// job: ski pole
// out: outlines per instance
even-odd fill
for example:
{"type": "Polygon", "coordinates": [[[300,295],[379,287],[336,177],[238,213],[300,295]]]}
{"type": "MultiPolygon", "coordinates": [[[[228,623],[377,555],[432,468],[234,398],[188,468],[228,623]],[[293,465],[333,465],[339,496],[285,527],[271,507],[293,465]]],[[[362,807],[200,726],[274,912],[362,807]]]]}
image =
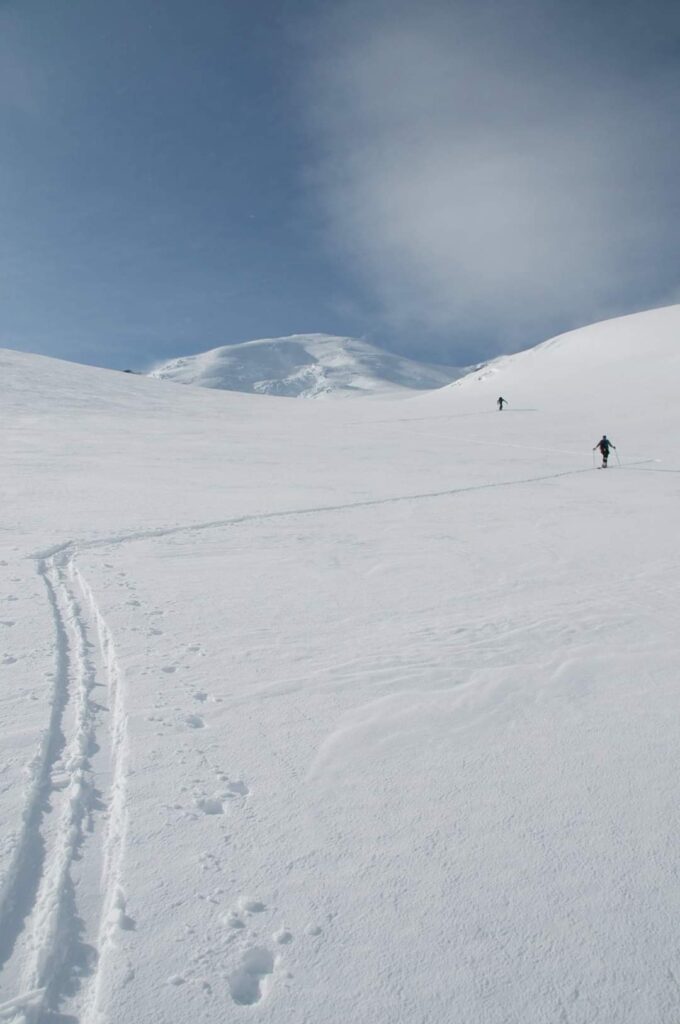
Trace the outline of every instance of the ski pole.
{"type": "Polygon", "coordinates": [[[621,461],[617,449],[615,449],[616,456],[618,465],[621,466],[621,461]]]}

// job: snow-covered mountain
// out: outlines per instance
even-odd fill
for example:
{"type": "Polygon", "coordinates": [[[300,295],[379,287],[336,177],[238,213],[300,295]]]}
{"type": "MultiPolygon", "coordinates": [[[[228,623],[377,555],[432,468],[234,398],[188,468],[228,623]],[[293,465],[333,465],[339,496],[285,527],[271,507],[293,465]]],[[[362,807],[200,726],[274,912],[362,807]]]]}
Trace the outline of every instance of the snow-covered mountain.
{"type": "Polygon", "coordinates": [[[181,383],[226,390],[304,398],[374,394],[390,397],[444,386],[464,373],[465,369],[431,365],[395,355],[366,342],[351,338],[319,334],[301,334],[284,337],[263,339],[217,348],[197,354],[173,359],[152,370],[150,376],[181,383]]]}
{"type": "Polygon", "coordinates": [[[247,394],[168,387],[155,380],[0,349],[2,524],[0,540],[0,1019],[5,1024],[114,1023],[423,1024],[427,1022],[667,1024],[680,1020],[678,969],[680,778],[678,505],[680,477],[680,306],[597,324],[485,367],[452,385],[406,401],[274,402],[247,394]],[[598,470],[592,447],[605,430],[617,447],[606,472],[598,470]]]}
{"type": "Polygon", "coordinates": [[[568,417],[570,409],[583,409],[586,405],[600,411],[602,416],[634,417],[640,409],[648,410],[645,394],[653,393],[666,410],[676,401],[677,383],[680,378],[680,306],[676,305],[605,321],[560,335],[522,352],[492,360],[452,384],[444,391],[461,396],[456,400],[466,402],[468,393],[475,402],[481,393],[504,394],[512,406],[528,405],[555,408],[568,417]]]}

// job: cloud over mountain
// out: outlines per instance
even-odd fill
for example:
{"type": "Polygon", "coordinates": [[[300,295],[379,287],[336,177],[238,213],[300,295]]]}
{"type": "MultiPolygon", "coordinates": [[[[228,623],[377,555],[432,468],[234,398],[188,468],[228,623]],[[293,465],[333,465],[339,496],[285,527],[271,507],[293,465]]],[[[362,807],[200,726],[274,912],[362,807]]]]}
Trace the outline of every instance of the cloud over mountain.
{"type": "Polygon", "coordinates": [[[670,7],[650,19],[639,3],[625,3],[614,9],[514,0],[504,4],[465,1],[452,4],[348,4],[319,27],[317,68],[308,97],[310,124],[320,152],[315,181],[332,243],[351,256],[362,280],[390,323],[497,338],[501,347],[521,347],[553,330],[671,300],[679,251],[671,213],[680,160],[676,124],[680,71],[671,54],[680,19],[670,7]]]}

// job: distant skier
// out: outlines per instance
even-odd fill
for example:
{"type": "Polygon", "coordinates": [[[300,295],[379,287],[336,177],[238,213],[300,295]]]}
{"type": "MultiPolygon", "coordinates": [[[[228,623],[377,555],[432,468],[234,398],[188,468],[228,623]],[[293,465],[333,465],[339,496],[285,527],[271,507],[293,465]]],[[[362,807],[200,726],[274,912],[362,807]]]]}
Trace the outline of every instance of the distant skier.
{"type": "Polygon", "coordinates": [[[607,468],[607,466],[610,449],[616,450],[616,446],[608,439],[606,435],[603,435],[600,441],[594,446],[593,451],[599,449],[602,455],[602,468],[607,468]]]}
{"type": "Polygon", "coordinates": [[[502,411],[504,406],[504,405],[508,405],[507,400],[505,400],[502,396],[497,399],[497,404],[499,412],[500,411],[502,411]]]}

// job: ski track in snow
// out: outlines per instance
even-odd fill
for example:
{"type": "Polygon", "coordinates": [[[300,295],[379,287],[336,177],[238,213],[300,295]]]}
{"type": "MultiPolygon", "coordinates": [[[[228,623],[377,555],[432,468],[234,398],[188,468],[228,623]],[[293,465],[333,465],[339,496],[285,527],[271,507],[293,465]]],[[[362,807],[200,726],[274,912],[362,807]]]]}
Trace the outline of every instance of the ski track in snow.
{"type": "MultiPolygon", "coordinates": [[[[160,538],[253,522],[289,517],[329,513],[401,503],[429,500],[485,490],[536,483],[593,472],[594,468],[590,466],[525,478],[477,484],[438,491],[393,496],[329,505],[304,507],[246,514],[218,520],[138,531],[80,542],[69,541],[46,550],[34,553],[31,557],[36,560],[44,560],[74,549],[87,550],[156,538],[160,538]]],[[[611,467],[617,471],[649,464],[655,461],[651,458],[611,467]]]]}
{"type": "MultiPolygon", "coordinates": [[[[484,483],[438,491],[303,508],[246,514],[216,521],[138,531],[76,543],[71,541],[32,555],[45,586],[55,621],[55,674],[48,724],[30,766],[20,833],[0,896],[0,971],[21,979],[21,992],[0,1005],[0,1021],[30,1024],[68,1019],[93,1024],[100,1018],[105,966],[115,943],[116,930],[132,926],[126,908],[122,869],[127,821],[126,790],[126,721],[123,677],[116,658],[114,638],[76,561],[78,551],[279,518],[329,513],[447,497],[488,489],[537,483],[594,471],[587,467],[519,479],[484,483]],[[86,909],[80,907],[81,894],[74,882],[75,866],[79,874],[100,879],[86,909]],[[107,708],[95,699],[95,689],[106,695],[107,708]]],[[[261,981],[273,971],[273,960],[266,950],[251,950],[252,959],[231,977],[232,997],[237,1004],[252,1004],[261,998],[261,981]]],[[[654,460],[640,460],[616,468],[637,468],[654,460]]]]}
{"type": "Polygon", "coordinates": [[[70,545],[38,562],[38,572],[44,581],[55,622],[56,660],[48,726],[28,770],[29,782],[20,833],[0,900],[1,965],[22,992],[0,1005],[0,1019],[35,1024],[45,1020],[74,1019],[74,1010],[82,1024],[96,1019],[101,966],[108,953],[114,928],[126,926],[125,901],[119,881],[126,823],[125,782],[126,723],[122,682],[110,633],[87,584],[75,565],[76,546],[70,545]],[[80,906],[82,895],[76,881],[76,877],[88,880],[87,907],[80,906]],[[60,1017],[64,1002],[70,1017],[60,1017]]]}

